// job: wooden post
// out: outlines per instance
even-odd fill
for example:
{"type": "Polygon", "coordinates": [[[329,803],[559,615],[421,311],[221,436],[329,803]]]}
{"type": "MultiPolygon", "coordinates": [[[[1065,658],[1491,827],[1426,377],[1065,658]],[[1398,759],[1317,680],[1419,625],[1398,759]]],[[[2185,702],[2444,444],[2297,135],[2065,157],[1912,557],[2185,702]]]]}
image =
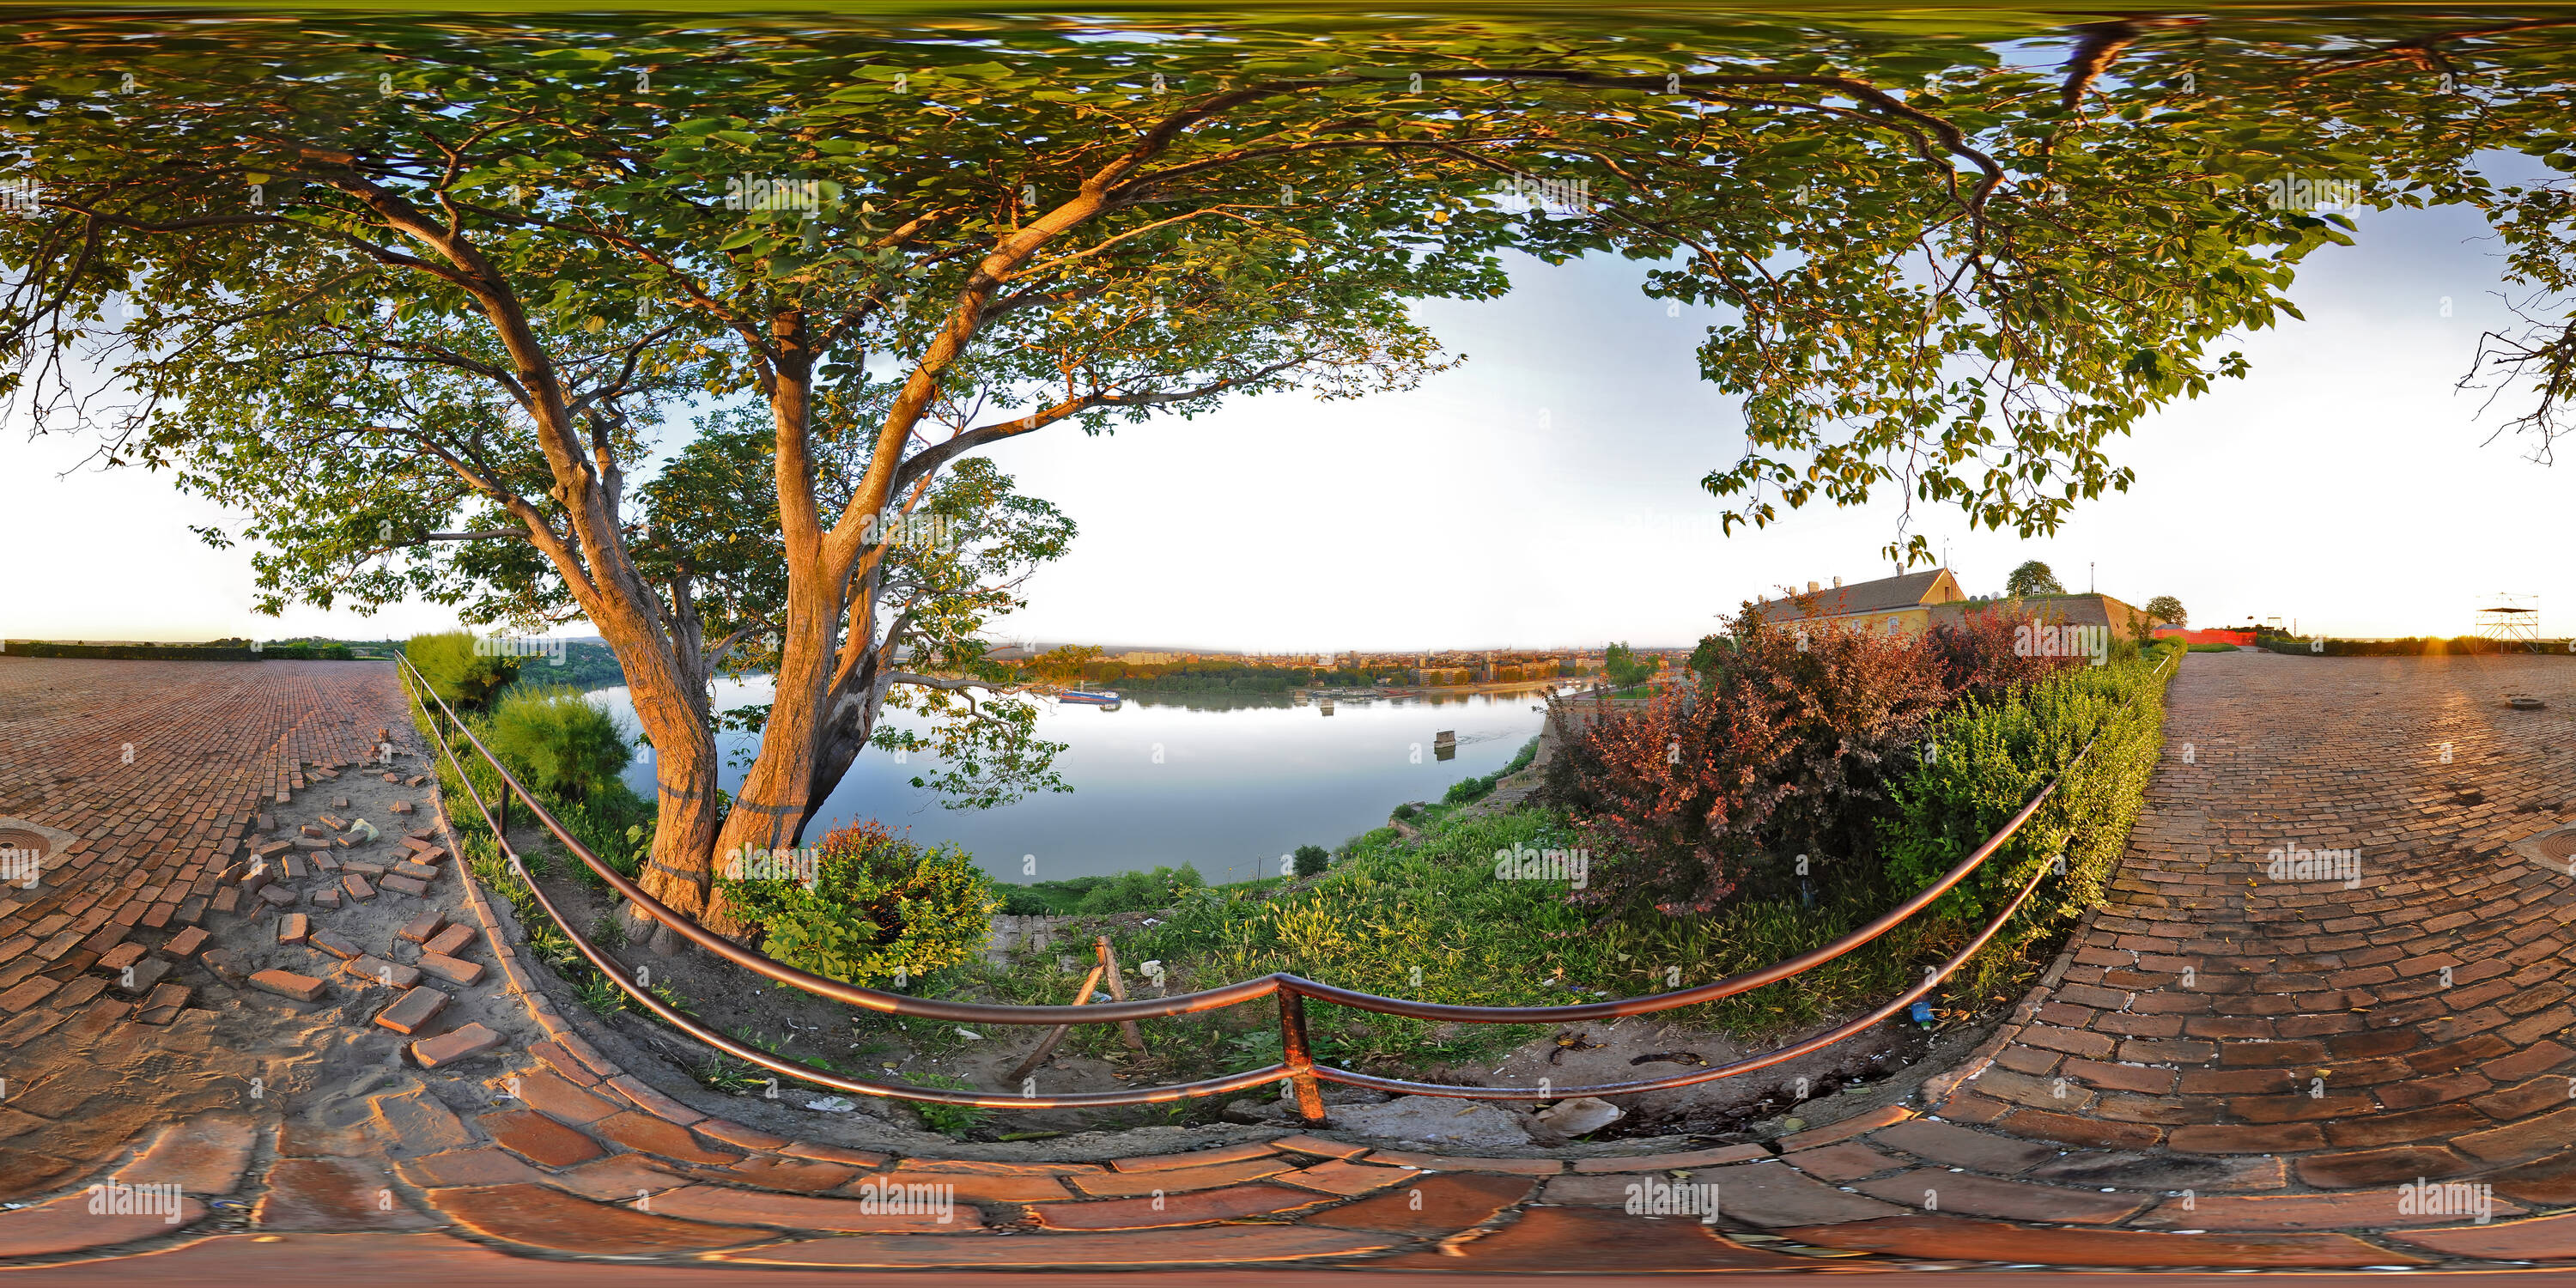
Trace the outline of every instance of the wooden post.
{"type": "Polygon", "coordinates": [[[1301,996],[1284,986],[1278,993],[1280,1003],[1283,1056],[1300,1118],[1307,1127],[1322,1127],[1328,1125],[1319,1082],[1314,1073],[1301,996]]]}
{"type": "MultiPolygon", "coordinates": [[[[1113,1000],[1121,1002],[1127,1000],[1114,951],[1107,936],[1103,935],[1096,939],[1096,952],[1106,973],[1107,985],[1113,1000]]],[[[1146,1048],[1138,1025],[1132,1020],[1118,1022],[1127,1045],[1139,1056],[1146,1055],[1146,1048]]]]}
{"type": "MultiPolygon", "coordinates": [[[[1023,1081],[1044,1063],[1069,1030],[1070,1025],[1058,1025],[1051,1030],[1038,1048],[1013,1069],[1009,1076],[1008,1081],[1023,1081]]],[[[1077,1006],[1087,1004],[1104,970],[1104,965],[1095,965],[1083,982],[1073,1004],[1077,1006]]]]}

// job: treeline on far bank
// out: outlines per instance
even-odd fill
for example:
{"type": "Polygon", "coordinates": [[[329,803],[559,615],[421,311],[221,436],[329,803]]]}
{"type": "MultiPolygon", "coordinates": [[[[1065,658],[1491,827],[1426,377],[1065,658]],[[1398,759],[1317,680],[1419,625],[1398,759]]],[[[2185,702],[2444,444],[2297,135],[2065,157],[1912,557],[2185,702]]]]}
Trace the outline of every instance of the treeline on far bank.
{"type": "MultiPolygon", "coordinates": [[[[1092,661],[1081,667],[1082,685],[1154,692],[1286,693],[1299,688],[1373,687],[1381,683],[1406,686],[1460,686],[1480,683],[1477,669],[1393,666],[1360,668],[1280,667],[1224,663],[1171,663],[1159,664],[1092,661]]],[[[1493,667],[1494,682],[1509,683],[1574,675],[1571,663],[1539,661],[1493,667]]]]}

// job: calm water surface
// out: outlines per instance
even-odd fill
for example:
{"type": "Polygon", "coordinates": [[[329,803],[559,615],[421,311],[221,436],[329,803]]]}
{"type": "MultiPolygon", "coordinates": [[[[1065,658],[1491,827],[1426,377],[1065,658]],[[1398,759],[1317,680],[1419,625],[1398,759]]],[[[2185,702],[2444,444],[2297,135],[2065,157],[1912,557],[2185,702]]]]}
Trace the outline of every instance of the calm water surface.
{"type": "MultiPolygon", "coordinates": [[[[1409,800],[1436,800],[1452,783],[1499,769],[1539,729],[1541,696],[1535,691],[1419,700],[1338,701],[1329,717],[1316,706],[1236,698],[1142,698],[1114,709],[1061,705],[1040,713],[1038,735],[1067,745],[1055,765],[1073,792],[1040,794],[991,810],[948,810],[932,792],[909,785],[924,759],[898,766],[886,752],[866,752],[831,796],[807,837],[852,821],[874,817],[922,842],[950,841],[965,847],[992,876],[1007,881],[1049,880],[1192,862],[1212,882],[1277,874],[1279,856],[1306,842],[1332,846],[1383,823],[1392,807],[1409,800]],[[1457,733],[1455,758],[1436,760],[1433,736],[1444,729],[1457,733]]],[[[754,736],[720,737],[728,758],[723,787],[736,791],[745,776],[754,736]]],[[[721,685],[717,699],[725,706],[769,701],[768,682],[721,685]]],[[[648,800],[654,791],[653,752],[644,749],[625,777],[648,800]]],[[[633,728],[628,690],[612,687],[597,695],[633,728]]]]}

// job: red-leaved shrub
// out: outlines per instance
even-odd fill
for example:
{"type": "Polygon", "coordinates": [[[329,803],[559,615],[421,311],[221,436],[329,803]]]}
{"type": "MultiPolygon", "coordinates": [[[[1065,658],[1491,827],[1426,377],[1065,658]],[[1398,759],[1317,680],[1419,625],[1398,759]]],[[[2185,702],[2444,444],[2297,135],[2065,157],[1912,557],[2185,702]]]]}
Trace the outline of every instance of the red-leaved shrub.
{"type": "Polygon", "coordinates": [[[1937,627],[1921,635],[1890,635],[1829,622],[1765,623],[1748,606],[1702,654],[1715,662],[1696,682],[1666,687],[1643,711],[1597,723],[1555,759],[1550,788],[1600,854],[1591,888],[1571,896],[1578,902],[1614,911],[1646,902],[1671,915],[1705,912],[1740,891],[1773,896],[1792,888],[1799,874],[1796,855],[1846,870],[1875,845],[1871,823],[1886,802],[1885,785],[1915,754],[1915,746],[1933,718],[1961,696],[1991,694],[2069,663],[2014,654],[2014,627],[2028,619],[1997,613],[1977,614],[1963,627],[1937,627]]]}

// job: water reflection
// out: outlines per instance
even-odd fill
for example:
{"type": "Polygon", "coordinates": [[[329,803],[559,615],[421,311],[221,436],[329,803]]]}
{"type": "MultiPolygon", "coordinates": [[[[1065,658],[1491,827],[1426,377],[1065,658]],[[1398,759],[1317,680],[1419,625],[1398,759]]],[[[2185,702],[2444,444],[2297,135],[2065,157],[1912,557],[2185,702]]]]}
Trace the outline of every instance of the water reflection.
{"type": "MultiPolygon", "coordinates": [[[[1039,715],[1039,736],[1068,745],[1057,764],[1073,793],[1041,793],[993,810],[951,811],[908,781],[922,766],[863,756],[821,809],[825,827],[869,817],[912,828],[916,839],[957,841],[1000,880],[1026,880],[1026,858],[1034,855],[1037,879],[1055,879],[1190,862],[1212,881],[1276,874],[1279,856],[1307,842],[1332,846],[1385,822],[1390,809],[1405,801],[1438,799],[1452,783],[1498,770],[1540,729],[1542,695],[1526,692],[1345,700],[1330,719],[1285,695],[1245,696],[1124,693],[1116,709],[1060,704],[1039,715]],[[1455,733],[1449,756],[1438,755],[1441,732],[1455,733]]],[[[727,736],[726,791],[740,786],[749,736],[727,736]]],[[[729,685],[720,696],[729,704],[768,701],[767,683],[729,685]]],[[[628,772],[629,783],[649,793],[655,769],[648,750],[628,772]]],[[[626,689],[599,691],[632,728],[626,689]]]]}

